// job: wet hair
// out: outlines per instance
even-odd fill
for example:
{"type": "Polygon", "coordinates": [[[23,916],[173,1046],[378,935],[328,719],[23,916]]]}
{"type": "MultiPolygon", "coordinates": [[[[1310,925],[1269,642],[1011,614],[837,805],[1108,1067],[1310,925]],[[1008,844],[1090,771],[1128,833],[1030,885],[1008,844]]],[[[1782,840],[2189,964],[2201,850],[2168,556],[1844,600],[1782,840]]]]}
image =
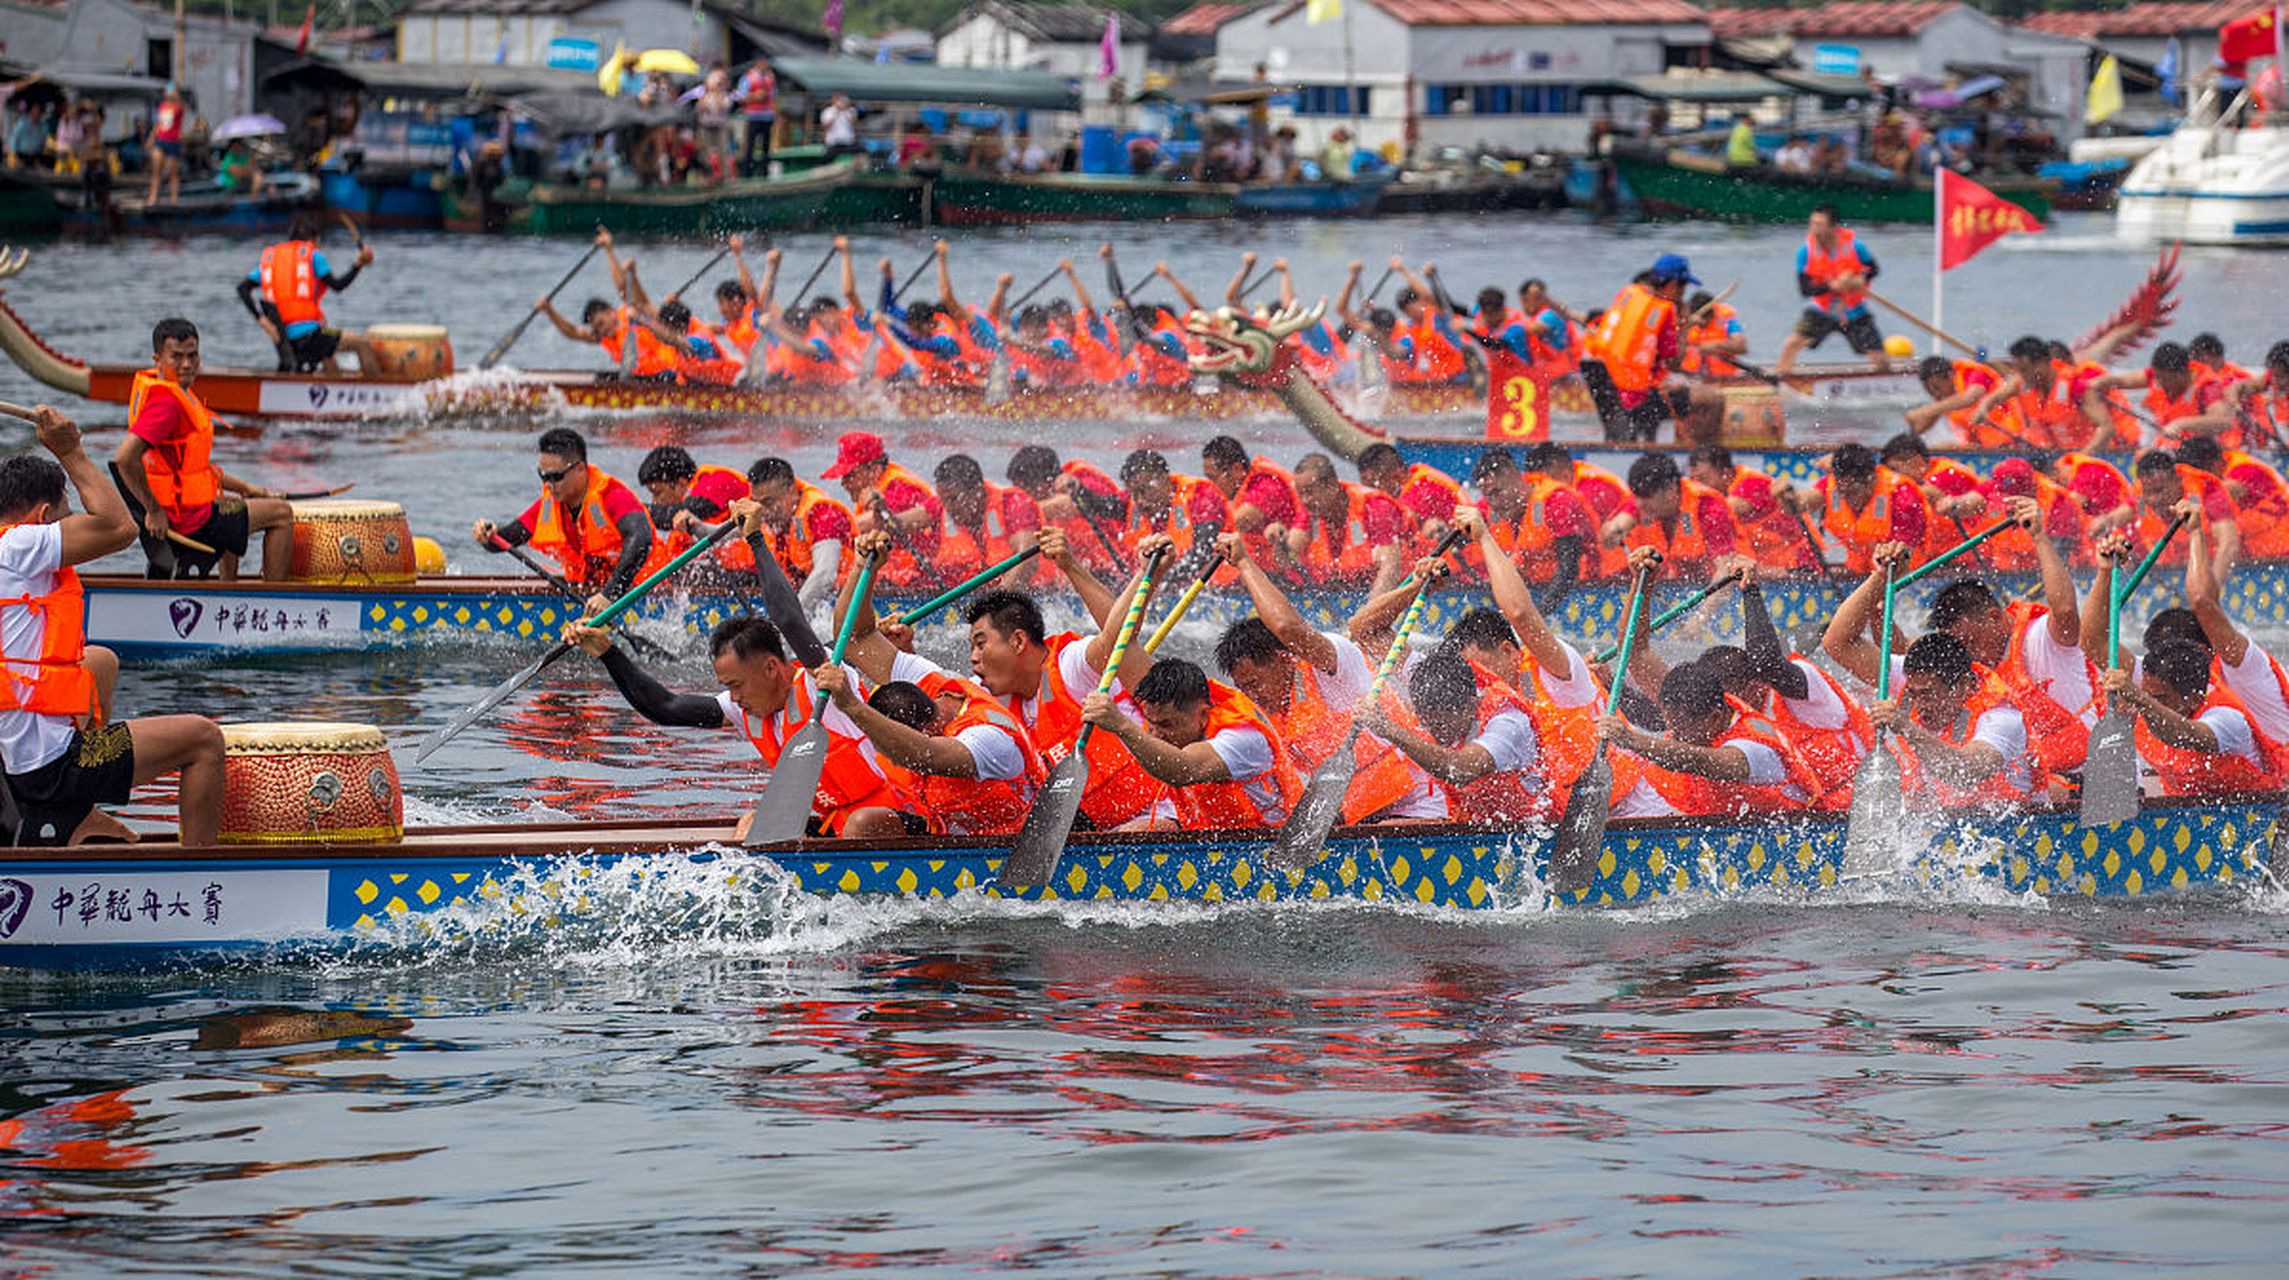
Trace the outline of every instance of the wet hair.
{"type": "Polygon", "coordinates": [[[1939,377],[1946,377],[1952,380],[1954,371],[1952,363],[1945,356],[1931,356],[1925,358],[1918,363],[1916,372],[1919,379],[1926,380],[1939,377]]]}
{"type": "Polygon", "coordinates": [[[2269,368],[2289,368],[2289,339],[2274,343],[2268,350],[2266,357],[2266,363],[2269,368]]]}
{"type": "Polygon", "coordinates": [[[1912,432],[1902,432],[1887,440],[1881,448],[1880,459],[1887,464],[1895,459],[1912,457],[1928,461],[1931,455],[1928,446],[1921,437],[1912,432]]]}
{"type": "Polygon", "coordinates": [[[1377,442],[1368,446],[1361,451],[1356,461],[1357,469],[1362,476],[1394,468],[1405,469],[1404,458],[1394,446],[1386,442],[1377,442]]]}
{"type": "Polygon", "coordinates": [[[1209,681],[1204,671],[1194,663],[1178,658],[1164,658],[1156,661],[1132,691],[1132,697],[1137,703],[1172,708],[1189,708],[1207,702],[1210,696],[1209,681]]]}
{"type": "Polygon", "coordinates": [[[973,600],[965,611],[965,621],[973,626],[983,618],[999,635],[1013,637],[1021,633],[1038,643],[1046,643],[1046,628],[1042,612],[1030,594],[1004,588],[989,591],[973,600]]]}
{"type": "Polygon", "coordinates": [[[669,300],[658,309],[658,319],[664,327],[680,332],[688,331],[692,318],[688,305],[679,300],[669,300]]]}
{"type": "Polygon", "coordinates": [[[723,280],[715,287],[715,295],[719,300],[730,301],[745,301],[748,295],[744,287],[737,280],[723,280]]]}
{"type": "Polygon", "coordinates": [[[1029,304],[1020,309],[1015,319],[1018,326],[1023,327],[1038,324],[1046,326],[1048,319],[1048,312],[1040,304],[1029,304]]]}
{"type": "Polygon", "coordinates": [[[1157,451],[1150,449],[1138,449],[1131,452],[1123,461],[1119,469],[1119,478],[1124,486],[1132,485],[1140,478],[1154,475],[1165,476],[1170,473],[1166,458],[1157,451]]]}
{"type": "Polygon", "coordinates": [[[1697,290],[1688,297],[1685,303],[1685,312],[1689,315],[1697,313],[1715,301],[1714,295],[1705,289],[1697,290]]]}
{"type": "Polygon", "coordinates": [[[741,661],[764,654],[783,661],[787,659],[787,649],[779,629],[768,619],[748,614],[736,614],[717,625],[710,635],[709,644],[711,657],[721,657],[728,653],[741,661]]]}
{"type": "Polygon", "coordinates": [[[2051,358],[2050,346],[2046,340],[2034,335],[2026,335],[2014,341],[2008,349],[2009,356],[2013,358],[2038,363],[2048,363],[2051,358]]]}
{"type": "Polygon", "coordinates": [[[1498,287],[1488,287],[1481,290],[1476,298],[1478,310],[1490,319],[1500,319],[1505,313],[1508,301],[1507,295],[1498,287]]]}
{"type": "Polygon", "coordinates": [[[2210,648],[2210,643],[2197,615],[2192,609],[2181,606],[2171,606],[2157,611],[2147,624],[2142,635],[2142,646],[2149,651],[2171,642],[2189,642],[2206,649],[2210,648]]]}
{"type": "Polygon", "coordinates": [[[1837,448],[1830,457],[1830,473],[1838,480],[1857,482],[1872,482],[1876,474],[1878,459],[1874,452],[1859,444],[1845,444],[1837,448]]]}
{"type": "Polygon", "coordinates": [[[1671,668],[1662,681],[1658,700],[1667,716],[1681,716],[1699,719],[1725,710],[1725,682],[1712,665],[1696,661],[1671,668]]]}
{"type": "Polygon", "coordinates": [[[591,297],[583,306],[581,313],[583,322],[592,324],[601,315],[608,316],[616,310],[611,303],[601,298],[591,297]]]}
{"type": "Polygon", "coordinates": [[[1500,612],[1482,607],[1468,609],[1450,629],[1444,645],[1458,654],[1465,647],[1491,648],[1504,644],[1516,645],[1520,642],[1507,618],[1500,612]]]}
{"type": "Polygon", "coordinates": [[[795,478],[792,464],[782,457],[768,456],[759,459],[748,468],[746,477],[752,487],[779,481],[791,481],[795,478]]]}
{"type": "Polygon", "coordinates": [[[2223,464],[2223,455],[2221,447],[2213,437],[2201,436],[2190,436],[2181,441],[2176,452],[2177,461],[2184,465],[2207,471],[2213,471],[2223,464]]]}
{"type": "Polygon", "coordinates": [[[154,325],[151,336],[152,349],[155,354],[161,352],[169,342],[183,340],[197,341],[200,333],[193,321],[180,317],[170,317],[161,320],[154,325]]]}
{"type": "Polygon", "coordinates": [[[1952,685],[1972,679],[1975,674],[1974,662],[1969,650],[1958,638],[1944,631],[1933,631],[1922,636],[1909,646],[1904,658],[1903,670],[1906,675],[1930,675],[1952,685]]]}
{"type": "Polygon", "coordinates": [[[697,477],[697,465],[689,453],[679,446],[664,445],[652,449],[640,463],[637,477],[640,484],[687,482],[697,477]]]}
{"type": "Polygon", "coordinates": [[[934,729],[938,718],[937,706],[928,693],[915,684],[907,681],[890,681],[879,686],[866,700],[868,706],[891,720],[921,732],[928,733],[934,729]]]}
{"type": "Polygon", "coordinates": [[[931,336],[935,320],[939,313],[938,305],[924,300],[907,305],[906,318],[909,329],[916,334],[925,338],[931,336]]]}
{"type": "Polygon", "coordinates": [[[1546,441],[1531,446],[1520,461],[1525,470],[1548,473],[1572,472],[1574,458],[1562,444],[1546,441]]]}
{"type": "Polygon", "coordinates": [[[1456,654],[1438,652],[1428,657],[1418,664],[1408,678],[1408,690],[1411,703],[1419,717],[1467,715],[1476,708],[1478,697],[1476,676],[1468,664],[1456,654]]]}
{"type": "Polygon", "coordinates": [[[2047,354],[2051,360],[2071,364],[2074,360],[2074,353],[2063,341],[2056,339],[2049,339],[2045,343],[2047,354]]]}
{"type": "Polygon", "coordinates": [[[1289,652],[1261,617],[1249,617],[1234,624],[1225,631],[1215,646],[1213,658],[1218,668],[1228,675],[1232,672],[1234,664],[1241,661],[1261,663],[1275,660],[1289,652]]]}
{"type": "Polygon", "coordinates": [[[1217,466],[1248,466],[1250,459],[1248,451],[1238,440],[1228,435],[1220,435],[1210,439],[1202,446],[1202,457],[1205,464],[1217,466]]]}
{"type": "Polygon", "coordinates": [[[1413,303],[1421,299],[1421,295],[1411,287],[1403,287],[1395,297],[1395,305],[1397,310],[1403,310],[1413,303]]]}
{"type": "Polygon", "coordinates": [[[1514,474],[1520,471],[1516,457],[1507,447],[1491,446],[1482,450],[1474,463],[1471,473],[1471,482],[1476,485],[1492,475],[1507,473],[1514,474]]]}
{"type": "Polygon", "coordinates": [[[1813,206],[1809,213],[1816,215],[1824,215],[1834,224],[1841,225],[1843,221],[1836,205],[1823,202],[1813,206]]]}
{"type": "Polygon", "coordinates": [[[1521,294],[1529,292],[1538,287],[1546,289],[1546,282],[1539,277],[1525,279],[1520,285],[1517,291],[1521,294]]]}
{"type": "Polygon", "coordinates": [[[939,489],[966,489],[982,487],[984,480],[981,464],[968,454],[953,454],[942,460],[934,470],[933,481],[939,489]]]}
{"type": "Polygon", "coordinates": [[[2192,337],[2186,345],[2189,355],[2206,363],[2215,364],[2223,362],[2226,354],[2222,340],[2213,332],[2205,332],[2192,337]]]}
{"type": "Polygon", "coordinates": [[[536,451],[584,464],[589,456],[585,438],[578,432],[568,427],[555,427],[544,432],[539,438],[536,451]]]}
{"type": "Polygon", "coordinates": [[[1720,470],[1730,471],[1735,465],[1735,460],[1729,448],[1721,443],[1705,443],[1695,447],[1688,456],[1688,466],[1705,464],[1720,470]]]}
{"type": "Polygon", "coordinates": [[[1736,645],[1717,645],[1707,650],[1695,661],[1716,673],[1727,689],[1746,691],[1751,685],[1759,683],[1751,669],[1749,657],[1745,649],[1736,645]]]}
{"type": "Polygon", "coordinates": [[[2150,649],[2143,655],[2142,672],[2156,677],[2183,697],[2198,700],[2207,694],[2210,684],[2212,654],[2208,647],[2174,638],[2150,649]]]}
{"type": "Polygon", "coordinates": [[[1958,622],[2002,608],[1991,588],[1983,582],[1973,579],[1960,579],[1950,583],[1935,594],[1927,612],[1927,626],[1934,631],[1946,631],[1958,622]]]}
{"type": "Polygon", "coordinates": [[[2180,373],[2189,371],[2191,357],[2187,346],[2174,342],[2162,342],[2151,354],[2149,363],[2150,369],[2161,372],[2180,373]]]}
{"type": "Polygon", "coordinates": [[[1321,476],[1330,482],[1338,482],[1341,478],[1337,475],[1333,462],[1324,454],[1315,452],[1306,455],[1298,461],[1292,473],[1294,479],[1299,488],[1308,482],[1316,482],[1321,476]]]}
{"type": "Polygon", "coordinates": [[[1626,482],[1632,496],[1643,499],[1677,487],[1682,477],[1674,460],[1665,454],[1645,453],[1633,461],[1627,474],[1626,482]]]}
{"type": "Polygon", "coordinates": [[[321,236],[325,228],[324,222],[312,212],[300,211],[293,214],[290,219],[286,239],[293,241],[305,241],[316,242],[321,236]]]}
{"type": "Polygon", "coordinates": [[[1009,459],[1004,473],[1010,482],[1022,486],[1030,486],[1050,482],[1060,471],[1060,462],[1057,452],[1048,446],[1035,444],[1021,447],[1009,459]]]}
{"type": "Polygon", "coordinates": [[[2176,455],[2165,449],[2154,449],[2138,457],[2133,468],[2134,477],[2141,480],[2151,477],[2159,477],[2173,474],[2178,461],[2176,455]]]}
{"type": "Polygon", "coordinates": [[[0,517],[16,517],[26,514],[41,503],[61,503],[65,497],[66,474],[53,459],[26,453],[8,457],[0,466],[0,517]]]}

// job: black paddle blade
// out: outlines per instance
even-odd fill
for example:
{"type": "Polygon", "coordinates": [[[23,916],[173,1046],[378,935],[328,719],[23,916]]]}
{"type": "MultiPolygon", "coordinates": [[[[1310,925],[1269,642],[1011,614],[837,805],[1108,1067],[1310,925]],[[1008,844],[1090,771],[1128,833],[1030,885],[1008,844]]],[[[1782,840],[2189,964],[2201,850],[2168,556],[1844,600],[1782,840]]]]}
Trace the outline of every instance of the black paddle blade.
{"type": "Polygon", "coordinates": [[[1904,786],[1901,767],[1890,738],[1881,736],[1855,772],[1842,873],[1848,879],[1886,874],[1895,868],[1891,850],[1905,820],[1904,786]]]}
{"type": "Polygon", "coordinates": [[[829,746],[829,737],[820,716],[813,716],[784,746],[758,803],[744,843],[749,849],[795,839],[805,835],[829,746]]]}
{"type": "Polygon", "coordinates": [[[422,741],[415,755],[415,763],[419,764],[449,741],[528,684],[550,665],[574,651],[572,646],[559,642],[540,658],[518,672],[422,741]]]}
{"type": "Polygon", "coordinates": [[[2117,824],[2137,818],[2140,808],[2139,768],[2132,719],[2111,705],[2091,734],[2083,775],[2079,825],[2086,827],[2117,824]]]}
{"type": "Polygon", "coordinates": [[[1028,890],[1041,886],[1055,868],[1075,822],[1089,774],[1089,765],[1085,752],[1077,749],[1051,771],[998,873],[996,884],[1003,889],[1028,890]]]}
{"type": "Polygon", "coordinates": [[[1319,860],[1324,852],[1328,834],[1340,820],[1344,800],[1358,764],[1352,746],[1356,739],[1355,733],[1346,737],[1343,746],[1314,772],[1304,794],[1278,830],[1269,857],[1272,866],[1281,870],[1302,869],[1319,860]]]}
{"type": "Polygon", "coordinates": [[[1612,773],[1607,755],[1602,751],[1574,782],[1563,813],[1549,844],[1550,891],[1570,894],[1585,891],[1595,879],[1610,808],[1612,773]]]}
{"type": "Polygon", "coordinates": [[[765,548],[751,544],[755,557],[765,612],[784,637],[798,662],[806,668],[817,667],[827,661],[827,650],[817,637],[801,604],[796,590],[775,558],[765,548]]]}

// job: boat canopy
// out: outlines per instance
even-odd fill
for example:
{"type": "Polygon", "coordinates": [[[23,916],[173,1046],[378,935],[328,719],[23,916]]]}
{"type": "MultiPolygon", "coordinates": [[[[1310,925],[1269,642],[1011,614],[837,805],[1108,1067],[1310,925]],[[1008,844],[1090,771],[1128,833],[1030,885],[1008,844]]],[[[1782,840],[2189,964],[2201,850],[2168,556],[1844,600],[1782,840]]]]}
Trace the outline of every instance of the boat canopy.
{"type": "Polygon", "coordinates": [[[443,100],[542,93],[574,94],[584,89],[594,94],[595,80],[593,73],[491,64],[420,64],[364,61],[346,64],[322,57],[307,57],[287,63],[264,77],[263,86],[270,90],[306,90],[318,93],[364,91],[391,97],[443,100]]]}
{"type": "Polygon", "coordinates": [[[855,102],[925,103],[998,107],[1016,110],[1078,111],[1080,95],[1074,79],[1042,71],[971,68],[905,63],[876,63],[852,59],[826,58],[785,58],[775,60],[772,67],[782,86],[819,98],[841,91],[855,102]]]}
{"type": "Polygon", "coordinates": [[[1689,75],[1650,75],[1614,78],[1585,83],[1580,90],[1583,96],[1628,96],[1668,102],[1713,103],[1747,103],[1773,98],[1817,97],[1854,99],[1872,97],[1876,90],[1859,79],[1778,68],[1762,72],[1739,71],[1689,75]]]}

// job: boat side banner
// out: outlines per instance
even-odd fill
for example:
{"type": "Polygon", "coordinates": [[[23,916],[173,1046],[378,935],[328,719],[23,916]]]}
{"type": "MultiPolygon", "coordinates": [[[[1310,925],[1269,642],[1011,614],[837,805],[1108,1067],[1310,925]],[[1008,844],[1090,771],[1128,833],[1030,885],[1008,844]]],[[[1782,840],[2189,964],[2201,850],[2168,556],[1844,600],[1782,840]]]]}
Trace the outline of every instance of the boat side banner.
{"type": "Polygon", "coordinates": [[[165,871],[122,864],[63,873],[17,869],[0,872],[0,955],[10,946],[221,942],[322,933],[325,927],[328,873],[322,870],[239,870],[165,871]]]}
{"type": "Polygon", "coordinates": [[[89,634],[107,643],[161,646],[291,646],[301,643],[336,643],[359,635],[359,605],[339,596],[234,593],[182,593],[135,590],[90,592],[87,601],[89,634]]]}
{"type": "Polygon", "coordinates": [[[398,409],[410,390],[405,383],[379,384],[342,380],[311,380],[267,379],[261,383],[258,402],[260,416],[339,417],[384,414],[398,409]]]}

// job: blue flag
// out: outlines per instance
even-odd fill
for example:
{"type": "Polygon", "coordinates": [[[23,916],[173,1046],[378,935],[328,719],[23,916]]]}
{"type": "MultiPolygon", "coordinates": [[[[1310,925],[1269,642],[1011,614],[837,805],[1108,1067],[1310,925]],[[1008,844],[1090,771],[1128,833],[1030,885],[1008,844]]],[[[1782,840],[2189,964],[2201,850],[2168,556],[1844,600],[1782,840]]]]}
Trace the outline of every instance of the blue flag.
{"type": "Polygon", "coordinates": [[[2181,102],[2180,65],[2181,54],[2179,38],[2172,36],[2168,41],[2160,59],[2156,64],[2155,70],[2160,82],[2159,93],[2169,105],[2178,106],[2181,102]]]}

